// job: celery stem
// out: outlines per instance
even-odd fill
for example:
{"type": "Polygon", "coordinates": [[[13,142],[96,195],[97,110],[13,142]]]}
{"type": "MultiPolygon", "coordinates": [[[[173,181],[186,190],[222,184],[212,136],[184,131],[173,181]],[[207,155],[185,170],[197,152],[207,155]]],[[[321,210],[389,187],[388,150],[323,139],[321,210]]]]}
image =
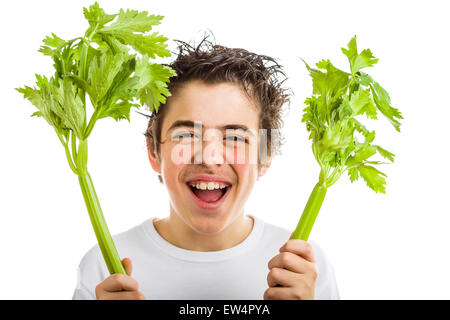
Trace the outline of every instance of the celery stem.
{"type": "Polygon", "coordinates": [[[325,185],[317,183],[312,191],[301,217],[295,230],[291,238],[294,239],[300,239],[306,241],[308,240],[311,231],[322,204],[326,194],[327,189],[325,185]]]}
{"type": "Polygon", "coordinates": [[[331,175],[328,177],[327,178],[327,182],[326,186],[329,187],[335,183],[338,180],[342,173],[341,167],[337,166],[333,171],[331,175]]]}
{"type": "Polygon", "coordinates": [[[78,174],[78,171],[73,162],[72,159],[70,152],[70,151],[67,144],[64,145],[64,146],[67,159],[70,167],[72,171],[76,174],[78,174]]]}
{"type": "Polygon", "coordinates": [[[84,174],[79,174],[79,182],[85,201],[91,222],[101,251],[110,274],[118,273],[125,274],[125,271],[114,243],[104,218],[96,192],[90,176],[86,169],[84,174]]]}
{"type": "Polygon", "coordinates": [[[77,155],[76,138],[75,133],[72,131],[71,137],[72,141],[71,140],[72,144],[72,153],[74,162],[77,163],[77,155]]]}
{"type": "Polygon", "coordinates": [[[87,139],[91,133],[95,124],[97,120],[97,109],[95,109],[93,114],[92,115],[87,127],[84,134],[85,139],[87,139]]]}

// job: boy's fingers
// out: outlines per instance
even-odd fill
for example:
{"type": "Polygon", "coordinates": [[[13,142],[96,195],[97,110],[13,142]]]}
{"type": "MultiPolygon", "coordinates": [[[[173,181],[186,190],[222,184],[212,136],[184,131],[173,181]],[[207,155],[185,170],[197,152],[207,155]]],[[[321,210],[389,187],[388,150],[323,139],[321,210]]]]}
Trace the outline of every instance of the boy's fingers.
{"type": "Polygon", "coordinates": [[[281,247],[279,251],[282,252],[290,252],[298,255],[311,262],[315,262],[315,257],[313,248],[311,244],[303,240],[297,239],[293,239],[289,240],[281,247]]]}
{"type": "Polygon", "coordinates": [[[109,292],[105,292],[100,299],[101,300],[144,300],[146,299],[142,292],[138,291],[123,291],[121,292],[115,292],[113,293],[109,292]]]}
{"type": "Polygon", "coordinates": [[[297,273],[284,269],[275,267],[270,270],[268,275],[267,278],[267,282],[269,286],[270,287],[274,287],[278,285],[286,287],[293,287],[298,280],[301,275],[297,273]]]}
{"type": "Polygon", "coordinates": [[[299,273],[303,273],[303,274],[312,272],[316,269],[313,263],[296,254],[289,252],[282,252],[271,259],[268,264],[268,268],[271,269],[275,267],[289,270],[293,272],[299,273]]]}
{"type": "Polygon", "coordinates": [[[125,269],[127,275],[130,276],[131,276],[132,270],[132,262],[130,258],[124,258],[122,261],[122,263],[125,269]]]}
{"type": "Polygon", "coordinates": [[[263,299],[266,300],[293,300],[298,299],[292,294],[293,290],[291,288],[283,287],[270,287],[264,292],[263,299]]]}
{"type": "Polygon", "coordinates": [[[102,282],[102,286],[104,291],[112,292],[123,291],[121,290],[130,291],[134,291],[138,290],[138,284],[136,280],[131,277],[127,275],[121,274],[114,274],[112,275],[102,282]]]}

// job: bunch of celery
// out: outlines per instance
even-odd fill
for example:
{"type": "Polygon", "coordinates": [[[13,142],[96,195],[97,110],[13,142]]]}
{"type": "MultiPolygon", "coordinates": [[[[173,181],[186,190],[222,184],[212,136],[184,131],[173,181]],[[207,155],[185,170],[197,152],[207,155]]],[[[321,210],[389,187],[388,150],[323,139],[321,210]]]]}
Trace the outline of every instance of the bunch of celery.
{"type": "Polygon", "coordinates": [[[90,25],[84,36],[66,41],[53,34],[43,40],[44,44],[38,51],[54,59],[55,75],[49,79],[44,76],[37,75],[36,88],[26,87],[16,89],[38,109],[32,116],[42,117],[52,126],[65,151],[70,168],[77,175],[99,246],[110,273],[125,273],[120,259],[107,226],[87,167],[88,149],[88,140],[97,120],[110,116],[117,121],[129,118],[131,108],[145,105],[157,111],[160,103],[164,103],[170,94],[167,88],[168,80],[176,74],[171,68],[149,61],[157,57],[171,57],[166,44],[167,38],[155,32],[147,33],[162,20],[162,16],[149,15],[147,11],[122,10],[117,14],[106,14],[97,2],[88,8],[83,8],[84,16],[90,25]],[[86,93],[94,111],[88,120],[87,116],[86,93]],[[129,53],[131,48],[135,50],[134,54],[129,53]]]}
{"type": "Polygon", "coordinates": [[[385,193],[386,175],[374,167],[385,162],[373,161],[369,159],[377,153],[390,162],[394,162],[394,154],[373,143],[375,136],[375,131],[368,130],[357,118],[364,115],[370,119],[376,119],[379,110],[390,122],[396,130],[400,132],[400,124],[399,119],[403,119],[402,115],[396,108],[392,107],[389,95],[386,90],[382,87],[367,74],[360,70],[375,65],[378,61],[368,48],[358,53],[355,35],[349,43],[347,49],[342,48],[342,52],[347,56],[350,66],[350,73],[338,69],[328,60],[322,60],[316,64],[318,69],[312,68],[305,62],[313,83],[313,95],[304,101],[307,106],[304,110],[302,122],[305,122],[312,141],[312,151],[321,168],[318,182],[311,193],[299,222],[292,236],[293,239],[307,240],[322,204],[328,188],[334,184],[346,170],[352,183],[361,176],[370,188],[376,192],[385,193]],[[358,141],[356,132],[363,136],[365,141],[358,141]]]}

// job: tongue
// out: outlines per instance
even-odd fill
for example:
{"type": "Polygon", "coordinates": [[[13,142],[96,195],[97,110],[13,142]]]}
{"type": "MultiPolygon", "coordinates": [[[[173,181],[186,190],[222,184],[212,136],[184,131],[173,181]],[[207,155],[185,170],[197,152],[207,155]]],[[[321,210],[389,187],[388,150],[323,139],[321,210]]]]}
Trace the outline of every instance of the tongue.
{"type": "Polygon", "coordinates": [[[204,190],[196,189],[195,187],[194,192],[198,198],[199,198],[203,201],[208,202],[214,202],[218,200],[222,195],[222,191],[220,189],[208,190],[204,190]]]}

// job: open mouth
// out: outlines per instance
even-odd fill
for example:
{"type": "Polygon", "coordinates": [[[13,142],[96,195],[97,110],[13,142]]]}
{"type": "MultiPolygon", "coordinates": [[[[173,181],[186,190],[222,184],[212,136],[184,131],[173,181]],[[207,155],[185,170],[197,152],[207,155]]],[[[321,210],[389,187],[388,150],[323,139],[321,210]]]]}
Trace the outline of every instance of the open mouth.
{"type": "Polygon", "coordinates": [[[223,203],[230,191],[231,186],[223,186],[222,188],[206,189],[200,189],[194,186],[187,184],[187,185],[194,200],[198,206],[204,209],[217,209],[223,203]]]}

